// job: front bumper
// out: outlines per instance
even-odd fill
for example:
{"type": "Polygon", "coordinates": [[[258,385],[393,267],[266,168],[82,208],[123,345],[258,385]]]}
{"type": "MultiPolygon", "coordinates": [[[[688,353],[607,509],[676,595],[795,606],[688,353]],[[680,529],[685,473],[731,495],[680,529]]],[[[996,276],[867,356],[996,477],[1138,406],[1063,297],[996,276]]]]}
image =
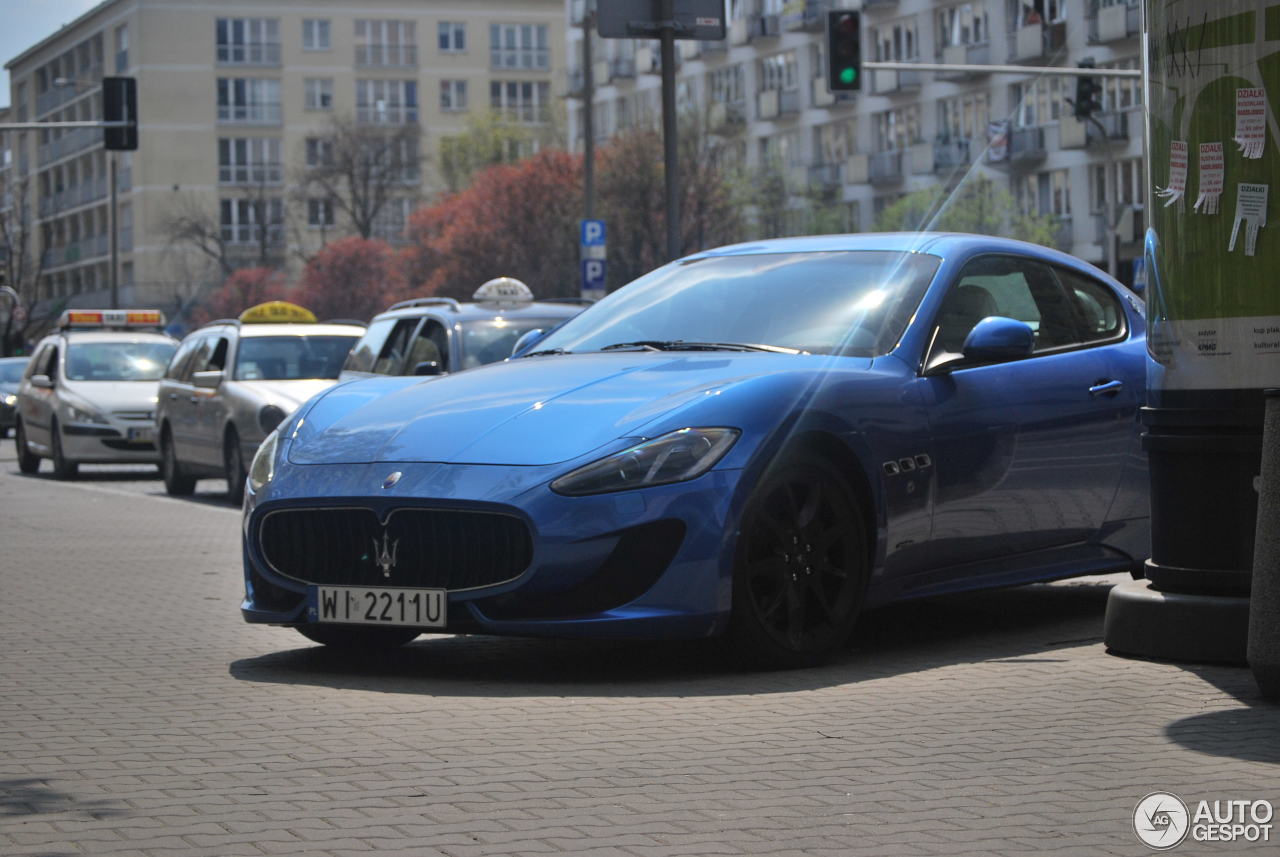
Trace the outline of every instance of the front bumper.
{"type": "Polygon", "coordinates": [[[106,424],[73,423],[69,422],[60,427],[63,453],[67,459],[78,462],[113,463],[159,463],[159,455],[154,440],[154,427],[152,423],[140,421],[113,420],[106,424]]]}
{"type": "Polygon", "coordinates": [[[573,637],[688,638],[712,635],[723,629],[730,606],[733,535],[740,470],[713,471],[691,482],[589,497],[565,497],[550,491],[546,483],[563,472],[563,467],[545,468],[418,464],[288,466],[262,494],[247,497],[243,545],[246,593],[241,612],[248,622],[295,626],[308,624],[307,584],[271,569],[259,538],[263,519],[274,511],[307,508],[359,507],[374,510],[383,521],[395,509],[422,508],[510,515],[525,522],[532,542],[531,562],[518,576],[502,583],[448,594],[448,625],[442,632],[573,637]],[[403,472],[399,483],[387,491],[378,487],[393,469],[403,472]]]}

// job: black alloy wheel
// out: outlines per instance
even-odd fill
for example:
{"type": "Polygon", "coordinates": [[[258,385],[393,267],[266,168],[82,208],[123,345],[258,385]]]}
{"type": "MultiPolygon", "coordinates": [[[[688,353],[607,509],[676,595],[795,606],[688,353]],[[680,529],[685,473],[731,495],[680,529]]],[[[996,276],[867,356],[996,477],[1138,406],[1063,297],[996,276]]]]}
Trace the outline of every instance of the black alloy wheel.
{"type": "Polygon", "coordinates": [[[20,472],[24,474],[34,474],[38,472],[41,458],[29,450],[26,438],[23,423],[19,420],[16,425],[15,432],[15,444],[18,464],[20,472]]]}
{"type": "Polygon", "coordinates": [[[383,651],[402,647],[417,637],[420,633],[414,629],[341,626],[312,624],[295,628],[301,635],[312,641],[338,651],[364,652],[383,651]]]}
{"type": "Polygon", "coordinates": [[[73,479],[78,475],[78,462],[67,459],[63,451],[60,429],[55,419],[51,426],[51,437],[53,470],[55,478],[62,480],[73,479]]]}
{"type": "Polygon", "coordinates": [[[245,470],[239,437],[235,429],[230,427],[226,435],[224,445],[224,467],[227,484],[227,498],[230,503],[237,506],[241,505],[243,499],[247,474],[245,470]]]}
{"type": "Polygon", "coordinates": [[[834,464],[814,455],[796,452],[771,467],[757,487],[745,510],[736,551],[729,641],[734,655],[749,665],[770,668],[801,667],[818,663],[848,641],[863,602],[869,567],[867,530],[855,495],[834,464]]]}
{"type": "Polygon", "coordinates": [[[166,425],[162,430],[160,442],[161,454],[160,470],[167,493],[171,496],[189,496],[194,492],[196,479],[183,471],[181,464],[177,459],[170,430],[166,425]]]}

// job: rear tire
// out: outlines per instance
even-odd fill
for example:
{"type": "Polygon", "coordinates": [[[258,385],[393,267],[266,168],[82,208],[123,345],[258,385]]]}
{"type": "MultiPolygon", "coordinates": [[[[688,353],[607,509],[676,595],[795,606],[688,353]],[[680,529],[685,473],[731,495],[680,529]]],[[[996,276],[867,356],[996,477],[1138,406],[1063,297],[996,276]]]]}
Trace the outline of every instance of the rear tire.
{"type": "Polygon", "coordinates": [[[55,478],[62,480],[67,480],[76,478],[78,474],[78,462],[67,459],[63,451],[60,428],[55,420],[51,426],[51,438],[53,469],[55,478]]]}
{"type": "Polygon", "coordinates": [[[180,462],[176,458],[170,431],[167,426],[162,430],[160,443],[161,451],[160,471],[167,493],[171,496],[190,496],[194,491],[196,482],[195,478],[183,472],[180,462]]]}
{"type": "Polygon", "coordinates": [[[240,442],[238,434],[234,428],[230,428],[226,435],[224,443],[224,467],[227,483],[227,498],[230,503],[237,506],[242,505],[247,475],[244,465],[240,442]]]}
{"type": "Polygon", "coordinates": [[[38,472],[40,465],[40,457],[30,451],[26,439],[23,424],[19,421],[15,428],[15,443],[18,465],[21,473],[30,475],[38,472]]]}
{"type": "Polygon", "coordinates": [[[793,453],[770,466],[745,507],[736,549],[729,640],[734,658],[748,666],[762,668],[794,668],[818,664],[847,642],[862,607],[868,578],[869,556],[866,526],[855,493],[832,462],[809,453],[793,453]]]}
{"type": "Polygon", "coordinates": [[[295,629],[303,636],[312,641],[338,651],[365,652],[384,651],[402,647],[419,636],[419,632],[411,629],[391,628],[373,628],[342,626],[307,625],[295,629]]]}

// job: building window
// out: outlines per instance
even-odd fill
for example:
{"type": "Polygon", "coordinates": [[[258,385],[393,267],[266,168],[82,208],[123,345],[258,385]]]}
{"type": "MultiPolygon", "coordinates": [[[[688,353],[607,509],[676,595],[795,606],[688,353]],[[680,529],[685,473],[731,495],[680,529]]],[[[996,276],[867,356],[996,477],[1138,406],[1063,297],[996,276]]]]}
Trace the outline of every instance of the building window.
{"type": "Polygon", "coordinates": [[[790,168],[804,165],[803,156],[801,150],[799,133],[795,130],[767,137],[759,137],[759,147],[760,159],[763,164],[790,168]]]}
{"type": "Polygon", "coordinates": [[[496,69],[524,69],[547,70],[550,66],[548,39],[548,27],[544,25],[505,25],[495,24],[490,26],[491,46],[491,66],[496,69]]]}
{"type": "Polygon", "coordinates": [[[247,78],[217,78],[218,120],[224,122],[239,122],[255,124],[278,124],[281,120],[280,81],[271,79],[247,78]]]}
{"type": "Polygon", "coordinates": [[[847,119],[819,126],[814,129],[814,163],[821,165],[841,164],[855,153],[855,119],[847,119]]]}
{"type": "Polygon", "coordinates": [[[440,52],[457,53],[464,52],[466,48],[466,27],[464,23],[454,22],[439,22],[438,27],[438,44],[440,52]]]}
{"type": "Polygon", "coordinates": [[[307,51],[326,51],[331,49],[330,28],[330,21],[326,19],[304,19],[302,23],[303,31],[303,49],[307,51]]]}
{"type": "Polygon", "coordinates": [[[1074,97],[1074,82],[1061,77],[1047,76],[1014,85],[1014,97],[1016,105],[1015,120],[1018,127],[1034,127],[1058,120],[1065,111],[1064,98],[1074,97]]]}
{"type": "Polygon", "coordinates": [[[280,184],[283,179],[280,140],[275,138],[220,138],[218,142],[219,162],[219,184],[280,184]]]}
{"type": "Polygon", "coordinates": [[[871,40],[874,47],[874,60],[879,61],[905,61],[914,60],[919,58],[916,19],[912,17],[872,28],[871,33],[871,40]]]}
{"type": "Polygon", "coordinates": [[[935,19],[935,29],[939,50],[954,46],[967,46],[987,43],[989,37],[987,15],[985,3],[965,3],[938,10],[935,19]]]}
{"type": "Polygon", "coordinates": [[[260,199],[224,199],[220,201],[220,224],[222,240],[229,244],[262,244],[264,239],[267,244],[280,244],[283,238],[283,200],[279,198],[260,199]]]}
{"type": "Polygon", "coordinates": [[[331,165],[333,161],[332,139],[324,137],[308,137],[305,141],[305,162],[307,167],[312,168],[331,165]]]}
{"type": "Polygon", "coordinates": [[[1112,166],[1111,183],[1107,181],[1108,165],[1095,165],[1091,167],[1091,205],[1095,212],[1103,211],[1111,200],[1107,197],[1115,195],[1114,202],[1123,205],[1143,205],[1145,198],[1145,178],[1143,158],[1130,158],[1116,161],[1112,166]],[[1113,194],[1108,193],[1109,186],[1113,190],[1113,194]]]}
{"type": "Polygon", "coordinates": [[[1011,30],[1026,26],[1062,22],[1066,21],[1068,0],[1006,0],[1007,18],[1011,25],[1011,30]]]}
{"type": "Polygon", "coordinates": [[[984,137],[990,120],[989,95],[985,92],[976,92],[950,98],[937,99],[938,119],[938,136],[941,141],[966,140],[984,137]]]}
{"type": "Polygon", "coordinates": [[[278,31],[278,18],[217,18],[216,23],[216,58],[218,63],[226,65],[278,65],[280,61],[280,47],[278,31]]]}
{"type": "Polygon", "coordinates": [[[711,101],[726,104],[739,104],[743,102],[745,97],[744,68],[740,63],[715,70],[709,74],[709,90],[711,101]]]}
{"type": "Polygon", "coordinates": [[[1026,176],[1015,182],[1015,193],[1020,210],[1028,214],[1067,216],[1071,215],[1069,170],[1061,169],[1026,176]]]}
{"type": "MultiPolygon", "coordinates": [[[[1140,106],[1142,102],[1142,84],[1140,78],[1125,78],[1106,77],[1098,79],[1102,87],[1102,110],[1108,112],[1120,111],[1140,106]]],[[[1140,69],[1140,60],[1136,57],[1102,64],[1101,68],[1120,69],[1140,69]]]]}
{"type": "Polygon", "coordinates": [[[893,151],[905,149],[921,141],[920,109],[918,105],[910,105],[902,108],[875,114],[877,151],[893,151]]]}
{"type": "Polygon", "coordinates": [[[120,25],[115,30],[115,70],[117,74],[125,73],[129,65],[129,37],[127,25],[120,25]]]}
{"type": "Polygon", "coordinates": [[[397,197],[387,201],[375,217],[372,226],[372,233],[374,237],[392,243],[402,243],[412,205],[411,199],[397,197]]]}
{"type": "Polygon", "coordinates": [[[357,122],[369,124],[396,124],[413,123],[418,121],[417,83],[411,80],[356,80],[357,108],[357,122]]]}
{"type": "Polygon", "coordinates": [[[444,111],[456,111],[467,110],[467,82],[463,80],[442,80],[440,92],[440,109],[444,111]]]}
{"type": "Polygon", "coordinates": [[[798,88],[796,53],[793,50],[784,53],[766,57],[758,62],[758,91],[781,90],[790,91],[798,88]]]}
{"type": "Polygon", "coordinates": [[[329,78],[305,78],[305,107],[309,110],[330,110],[332,106],[332,98],[333,80],[329,78]]]}
{"type": "Polygon", "coordinates": [[[309,227],[317,228],[330,227],[334,226],[334,207],[332,198],[312,198],[307,200],[307,222],[309,227]]]}
{"type": "Polygon", "coordinates": [[[415,34],[415,25],[413,21],[356,19],[355,23],[356,49],[356,65],[361,66],[383,66],[400,67],[417,65],[415,34]]]}
{"type": "Polygon", "coordinates": [[[545,122],[550,101],[550,85],[546,82],[516,81],[492,81],[490,86],[491,94],[491,108],[503,112],[516,121],[532,123],[545,122]]]}

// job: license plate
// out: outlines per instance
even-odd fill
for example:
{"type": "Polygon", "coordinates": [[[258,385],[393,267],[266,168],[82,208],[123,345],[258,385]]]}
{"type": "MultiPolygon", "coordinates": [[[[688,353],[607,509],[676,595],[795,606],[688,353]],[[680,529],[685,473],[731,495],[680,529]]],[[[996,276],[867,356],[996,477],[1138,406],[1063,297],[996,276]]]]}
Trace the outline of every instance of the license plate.
{"type": "Polygon", "coordinates": [[[315,620],[324,623],[363,624],[390,626],[445,627],[447,602],[445,589],[409,589],[311,586],[313,600],[310,606],[315,620]]]}
{"type": "Polygon", "coordinates": [[[154,428],[149,426],[147,427],[138,427],[128,428],[127,433],[127,440],[131,442],[151,442],[154,438],[154,428]]]}

